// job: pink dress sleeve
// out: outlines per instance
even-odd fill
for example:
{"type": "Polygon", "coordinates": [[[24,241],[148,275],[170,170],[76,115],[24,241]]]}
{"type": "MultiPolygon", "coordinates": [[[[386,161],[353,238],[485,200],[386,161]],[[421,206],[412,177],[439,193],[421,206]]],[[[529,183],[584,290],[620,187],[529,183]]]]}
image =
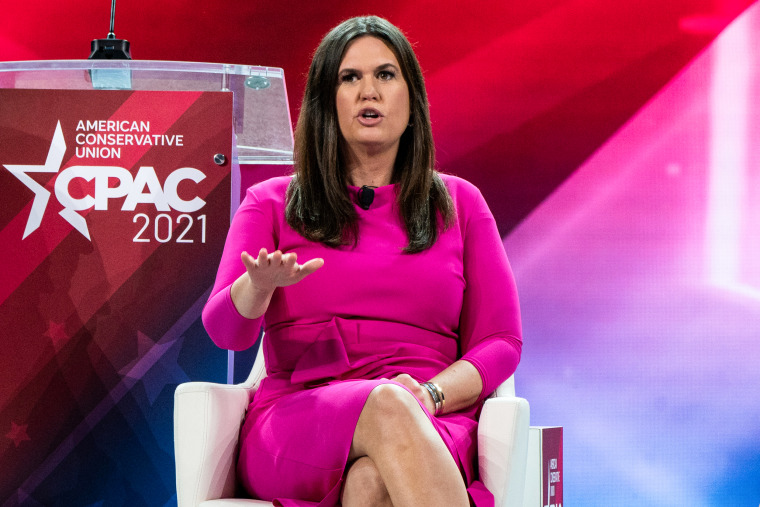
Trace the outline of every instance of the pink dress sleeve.
{"type": "Polygon", "coordinates": [[[246,251],[255,257],[262,248],[266,248],[270,253],[276,249],[276,233],[272,216],[273,207],[272,194],[278,190],[284,191],[283,183],[277,185],[257,185],[248,189],[246,196],[233,218],[227,237],[214,286],[202,313],[202,321],[211,339],[220,348],[237,351],[244,350],[254,345],[260,333],[264,318],[248,319],[239,314],[232,301],[230,291],[232,283],[246,271],[241,259],[241,252],[246,251]]]}
{"type": "Polygon", "coordinates": [[[493,216],[478,189],[466,183],[459,191],[466,190],[469,198],[460,200],[468,204],[466,211],[457,209],[464,239],[464,269],[466,285],[460,323],[460,336],[462,348],[462,358],[475,366],[482,377],[483,389],[478,401],[485,399],[503,382],[513,374],[520,360],[522,344],[520,312],[516,284],[493,216]]]}

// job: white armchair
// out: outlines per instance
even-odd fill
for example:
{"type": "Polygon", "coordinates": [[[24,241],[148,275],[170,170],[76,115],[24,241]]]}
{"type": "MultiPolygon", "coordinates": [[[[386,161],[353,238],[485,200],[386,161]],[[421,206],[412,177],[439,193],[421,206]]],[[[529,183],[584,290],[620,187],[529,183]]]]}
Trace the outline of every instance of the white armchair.
{"type": "MultiPolygon", "coordinates": [[[[217,507],[272,506],[270,502],[234,497],[238,491],[235,473],[239,433],[250,395],[266,375],[261,346],[250,375],[243,384],[227,385],[204,382],[190,382],[179,385],[175,391],[174,429],[177,499],[178,507],[217,507]]],[[[510,378],[498,388],[494,396],[486,400],[480,418],[478,432],[478,450],[480,478],[494,495],[497,507],[520,507],[523,503],[529,431],[529,403],[524,399],[515,397],[514,380],[510,378]]]]}

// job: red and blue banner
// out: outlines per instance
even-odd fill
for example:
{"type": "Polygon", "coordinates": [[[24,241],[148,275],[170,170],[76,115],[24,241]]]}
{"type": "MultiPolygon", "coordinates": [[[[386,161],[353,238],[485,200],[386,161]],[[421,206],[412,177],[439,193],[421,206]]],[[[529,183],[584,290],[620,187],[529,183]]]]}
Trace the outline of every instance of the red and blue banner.
{"type": "Polygon", "coordinates": [[[229,223],[232,152],[232,93],[224,92],[34,90],[0,90],[0,307],[3,352],[0,356],[0,433],[1,505],[101,505],[104,498],[118,498],[121,505],[161,505],[174,503],[174,476],[171,417],[174,386],[193,377],[223,381],[227,354],[214,348],[200,324],[200,311],[213,281],[229,223]]]}

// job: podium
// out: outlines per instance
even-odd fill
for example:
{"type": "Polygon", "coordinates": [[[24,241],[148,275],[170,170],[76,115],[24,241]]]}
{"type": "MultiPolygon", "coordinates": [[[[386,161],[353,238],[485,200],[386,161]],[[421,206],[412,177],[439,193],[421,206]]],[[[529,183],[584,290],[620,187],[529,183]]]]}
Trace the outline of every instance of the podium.
{"type": "Polygon", "coordinates": [[[0,210],[0,314],[4,349],[0,363],[0,469],[6,471],[0,485],[0,505],[171,505],[176,503],[172,429],[172,399],[176,384],[201,378],[220,382],[231,381],[230,358],[213,344],[204,331],[199,315],[211,288],[231,216],[240,200],[240,186],[275,173],[285,173],[293,160],[292,129],[283,71],[277,68],[205,63],[119,60],[0,62],[0,190],[4,203],[0,210]]]}
{"type": "Polygon", "coordinates": [[[231,92],[233,96],[233,124],[238,160],[243,164],[274,162],[293,162],[293,137],[283,70],[279,68],[225,64],[157,61],[113,60],[62,60],[54,61],[0,62],[0,89],[28,89],[113,90],[222,91],[231,92]]]}

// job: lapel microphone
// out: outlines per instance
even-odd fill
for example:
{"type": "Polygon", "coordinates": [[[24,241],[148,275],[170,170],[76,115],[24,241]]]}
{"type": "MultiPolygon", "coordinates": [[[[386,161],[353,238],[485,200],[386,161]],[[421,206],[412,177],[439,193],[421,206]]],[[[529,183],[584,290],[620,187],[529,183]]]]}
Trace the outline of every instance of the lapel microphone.
{"type": "Polygon", "coordinates": [[[373,189],[377,187],[372,187],[365,185],[358,190],[358,203],[361,208],[365,210],[368,210],[374,199],[375,193],[373,189]]]}

